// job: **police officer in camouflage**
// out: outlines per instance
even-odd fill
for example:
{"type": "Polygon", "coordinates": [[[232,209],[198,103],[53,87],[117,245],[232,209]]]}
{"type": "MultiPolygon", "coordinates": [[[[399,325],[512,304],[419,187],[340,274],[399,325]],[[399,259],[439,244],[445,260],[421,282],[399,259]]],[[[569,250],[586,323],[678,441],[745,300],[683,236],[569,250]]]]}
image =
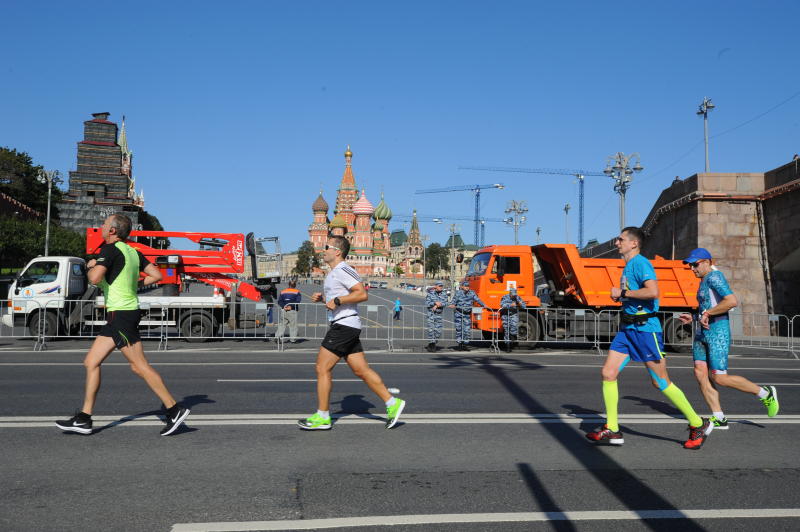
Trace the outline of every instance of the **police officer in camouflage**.
{"type": "Polygon", "coordinates": [[[442,317],[443,311],[448,302],[447,294],[443,291],[444,285],[442,281],[437,281],[434,286],[427,291],[425,302],[427,310],[427,335],[429,342],[425,349],[430,352],[436,352],[436,343],[441,337],[443,324],[442,317]]]}
{"type": "Polygon", "coordinates": [[[519,318],[519,311],[526,308],[525,302],[518,296],[516,288],[512,286],[507,294],[503,295],[500,302],[500,308],[503,330],[504,330],[505,352],[512,352],[512,343],[517,341],[519,318]]]}
{"type": "Polygon", "coordinates": [[[471,316],[473,304],[476,301],[482,308],[489,309],[477,295],[474,291],[470,289],[468,281],[462,281],[461,286],[461,290],[457,290],[450,303],[449,307],[454,309],[454,319],[457,344],[454,350],[465,351],[469,351],[467,344],[470,340],[472,328],[471,321],[471,316]]]}

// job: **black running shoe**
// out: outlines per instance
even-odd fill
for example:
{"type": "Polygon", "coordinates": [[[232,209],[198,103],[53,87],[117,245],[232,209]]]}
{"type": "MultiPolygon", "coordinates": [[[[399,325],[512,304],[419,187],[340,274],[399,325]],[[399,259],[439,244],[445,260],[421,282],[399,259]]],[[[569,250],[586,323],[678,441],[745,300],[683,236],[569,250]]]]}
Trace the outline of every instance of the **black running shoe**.
{"type": "Polygon", "coordinates": [[[92,434],[92,425],[93,427],[91,416],[82,412],[76,412],[74,416],[68,420],[56,421],[57,427],[66,432],[74,432],[86,435],[92,434]]]}
{"type": "Polygon", "coordinates": [[[163,436],[169,435],[176,431],[177,429],[184,421],[188,417],[190,410],[181,404],[177,403],[175,405],[166,411],[166,427],[159,432],[163,436]]]}

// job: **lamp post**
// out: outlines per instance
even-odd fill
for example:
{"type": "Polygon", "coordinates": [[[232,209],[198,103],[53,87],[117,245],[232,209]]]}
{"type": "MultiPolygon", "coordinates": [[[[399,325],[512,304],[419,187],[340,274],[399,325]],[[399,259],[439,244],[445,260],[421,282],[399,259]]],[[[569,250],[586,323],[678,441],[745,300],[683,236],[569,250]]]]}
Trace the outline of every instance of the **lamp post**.
{"type": "Polygon", "coordinates": [[[455,236],[457,228],[458,228],[456,224],[451,224],[449,228],[451,233],[450,242],[450,251],[451,249],[450,258],[450,279],[451,287],[452,289],[452,284],[455,277],[455,236]]]}
{"type": "Polygon", "coordinates": [[[568,245],[569,243],[569,219],[568,214],[571,207],[569,203],[568,203],[564,205],[565,219],[565,241],[568,245]]]}
{"type": "Polygon", "coordinates": [[[51,196],[53,183],[61,183],[59,170],[54,170],[50,171],[40,170],[37,178],[40,183],[47,183],[48,187],[47,203],[46,228],[44,255],[48,257],[49,251],[50,224],[51,212],[51,196]]]}
{"type": "Polygon", "coordinates": [[[540,238],[541,232],[542,230],[540,226],[537,226],[535,231],[537,236],[536,239],[536,243],[539,244],[540,242],[540,238]]]}
{"type": "Polygon", "coordinates": [[[708,113],[715,108],[715,107],[710,98],[704,96],[703,102],[699,105],[699,109],[695,114],[703,116],[704,124],[704,133],[705,155],[705,171],[707,174],[710,170],[709,159],[708,136],[708,113]]]}
{"type": "Polygon", "coordinates": [[[525,201],[521,201],[511,200],[504,212],[507,214],[513,214],[513,218],[506,219],[506,223],[513,225],[514,231],[514,241],[515,245],[519,245],[518,233],[519,227],[526,222],[526,217],[522,215],[529,211],[525,201]]]}
{"type": "Polygon", "coordinates": [[[634,172],[639,172],[645,169],[641,166],[638,152],[627,156],[620,151],[614,155],[608,157],[608,161],[604,173],[615,180],[614,191],[618,193],[620,198],[619,205],[620,231],[625,227],[625,196],[630,184],[634,172]],[[635,158],[635,165],[631,169],[630,162],[635,158]]]}

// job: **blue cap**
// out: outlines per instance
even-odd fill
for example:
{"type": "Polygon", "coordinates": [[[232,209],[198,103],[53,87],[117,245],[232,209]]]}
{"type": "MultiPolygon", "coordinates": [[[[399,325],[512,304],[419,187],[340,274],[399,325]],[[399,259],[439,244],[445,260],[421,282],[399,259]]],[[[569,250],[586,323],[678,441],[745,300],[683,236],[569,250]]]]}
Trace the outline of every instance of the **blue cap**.
{"type": "Polygon", "coordinates": [[[712,259],[712,255],[707,249],[703,248],[697,248],[690,252],[690,256],[683,260],[683,263],[688,264],[694,263],[698,261],[703,259],[710,260],[712,259]]]}
{"type": "Polygon", "coordinates": [[[444,283],[441,281],[437,281],[435,284],[435,286],[444,286],[444,283]]]}
{"type": "Polygon", "coordinates": [[[465,280],[461,282],[461,286],[469,286],[469,282],[465,280]]]}

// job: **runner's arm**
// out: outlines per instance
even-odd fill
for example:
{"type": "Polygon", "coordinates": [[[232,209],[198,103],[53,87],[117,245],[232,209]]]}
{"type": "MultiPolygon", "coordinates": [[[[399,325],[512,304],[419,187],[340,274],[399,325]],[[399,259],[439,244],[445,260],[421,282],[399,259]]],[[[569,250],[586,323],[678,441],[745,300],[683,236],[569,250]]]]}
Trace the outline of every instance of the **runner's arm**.
{"type": "Polygon", "coordinates": [[[704,314],[708,314],[710,316],[714,316],[721,315],[726,313],[737,306],[738,306],[738,300],[734,294],[728,294],[715,306],[705,311],[704,314]]]}
{"type": "Polygon", "coordinates": [[[152,263],[148,263],[144,269],[145,277],[142,282],[146,286],[156,283],[162,280],[163,276],[159,268],[152,263]]]}

